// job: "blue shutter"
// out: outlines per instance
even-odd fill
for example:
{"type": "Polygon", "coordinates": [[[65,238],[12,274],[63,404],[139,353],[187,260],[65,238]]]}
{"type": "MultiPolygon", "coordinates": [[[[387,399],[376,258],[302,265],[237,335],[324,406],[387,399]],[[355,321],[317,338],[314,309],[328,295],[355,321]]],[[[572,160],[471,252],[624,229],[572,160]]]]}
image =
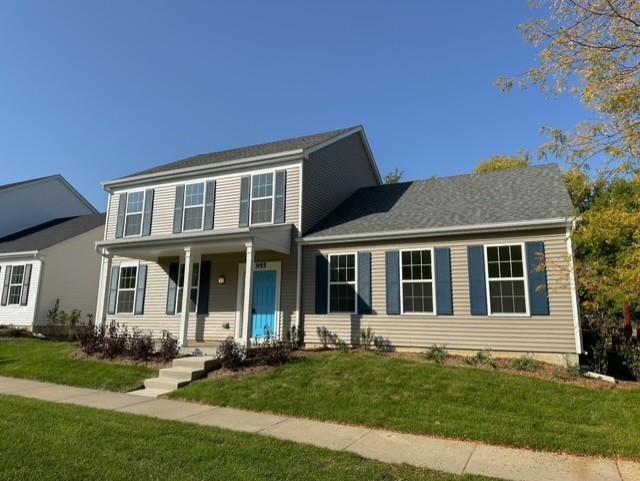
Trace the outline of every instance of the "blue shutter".
{"type": "Polygon", "coordinates": [[[371,314],[372,310],[371,273],[371,252],[358,252],[358,284],[357,288],[358,300],[358,305],[357,310],[358,314],[371,314]]]}
{"type": "Polygon", "coordinates": [[[285,203],[286,181],[286,170],[275,171],[275,204],[274,223],[285,223],[285,203]]]}
{"type": "Polygon", "coordinates": [[[327,314],[328,310],[327,300],[328,302],[328,269],[329,267],[327,258],[322,255],[316,255],[316,287],[315,310],[315,314],[327,314]]]}
{"type": "Polygon", "coordinates": [[[484,247],[481,245],[477,246],[468,246],[468,263],[469,283],[471,312],[472,315],[487,315],[487,299],[485,275],[484,252],[484,247]]]}
{"type": "Polygon", "coordinates": [[[400,315],[400,282],[399,259],[399,251],[388,251],[385,253],[386,257],[386,310],[388,315],[400,315]]]}
{"type": "Polygon", "coordinates": [[[32,264],[26,264],[23,277],[22,291],[21,295],[20,306],[26,306],[28,302],[28,298],[30,285],[30,281],[32,269],[32,264]]]}
{"type": "Polygon", "coordinates": [[[547,289],[547,282],[546,269],[537,270],[537,268],[544,259],[544,242],[526,242],[526,251],[529,290],[530,306],[530,314],[547,316],[550,314],[547,289]]]}
{"type": "Polygon", "coordinates": [[[210,288],[211,266],[211,261],[202,261],[200,267],[200,280],[198,298],[197,314],[209,314],[209,292],[210,288]]]}
{"type": "Polygon", "coordinates": [[[8,301],[9,287],[11,275],[12,267],[11,265],[7,265],[6,268],[3,287],[1,303],[2,306],[6,306],[8,301]]]}
{"type": "Polygon", "coordinates": [[[148,189],[145,191],[144,210],[143,216],[142,235],[145,236],[149,236],[151,233],[152,218],[154,195],[154,189],[148,189]]]}
{"type": "Polygon", "coordinates": [[[214,226],[214,216],[216,181],[208,181],[206,184],[205,206],[204,217],[204,230],[212,230],[214,226]]]}
{"type": "Polygon", "coordinates": [[[144,314],[144,305],[146,285],[147,273],[147,265],[140,265],[138,268],[136,288],[136,295],[134,313],[136,315],[140,315],[144,314]]]}
{"type": "Polygon", "coordinates": [[[117,215],[116,234],[116,238],[123,238],[126,209],[127,199],[127,193],[123,193],[119,195],[118,213],[117,215]]]}
{"type": "Polygon", "coordinates": [[[435,281],[437,305],[437,315],[453,315],[452,288],[450,248],[437,248],[434,250],[435,256],[435,281]]]}
{"type": "Polygon", "coordinates": [[[111,315],[116,313],[116,307],[118,287],[119,277],[119,272],[120,270],[118,266],[114,266],[111,270],[111,274],[109,294],[108,307],[107,313],[111,315]]]}
{"type": "Polygon", "coordinates": [[[176,295],[178,282],[179,272],[179,263],[171,263],[169,266],[169,280],[167,293],[167,297],[166,314],[170,315],[174,315],[176,312],[176,295]]]}
{"type": "Polygon", "coordinates": [[[240,206],[240,210],[239,227],[247,227],[249,224],[250,191],[250,187],[251,181],[250,176],[245,176],[241,178],[240,206]]]}
{"type": "Polygon", "coordinates": [[[183,214],[184,192],[185,188],[183,184],[176,186],[176,191],[174,209],[174,214],[173,233],[178,233],[182,232],[183,214]]]}

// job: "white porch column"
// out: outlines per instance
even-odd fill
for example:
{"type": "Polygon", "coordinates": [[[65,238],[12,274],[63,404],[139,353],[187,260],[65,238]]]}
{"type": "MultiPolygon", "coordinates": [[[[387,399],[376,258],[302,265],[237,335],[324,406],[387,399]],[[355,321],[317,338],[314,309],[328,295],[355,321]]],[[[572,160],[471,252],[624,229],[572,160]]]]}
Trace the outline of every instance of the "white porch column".
{"type": "Polygon", "coordinates": [[[185,247],[184,268],[184,277],[182,297],[182,303],[180,329],[180,335],[179,342],[181,347],[187,347],[188,343],[188,331],[190,300],[190,296],[192,285],[192,276],[194,259],[197,255],[192,254],[191,247],[185,247]]]}
{"type": "Polygon", "coordinates": [[[108,288],[110,281],[112,262],[112,255],[105,250],[103,250],[101,254],[102,257],[98,290],[98,297],[94,321],[96,327],[103,325],[106,319],[105,314],[107,312],[107,308],[109,292],[108,288]]]}
{"type": "Polygon", "coordinates": [[[255,256],[253,242],[246,242],[246,260],[245,271],[244,294],[243,300],[242,325],[242,338],[246,346],[249,347],[251,334],[252,312],[252,295],[254,264],[254,260],[255,256]]]}

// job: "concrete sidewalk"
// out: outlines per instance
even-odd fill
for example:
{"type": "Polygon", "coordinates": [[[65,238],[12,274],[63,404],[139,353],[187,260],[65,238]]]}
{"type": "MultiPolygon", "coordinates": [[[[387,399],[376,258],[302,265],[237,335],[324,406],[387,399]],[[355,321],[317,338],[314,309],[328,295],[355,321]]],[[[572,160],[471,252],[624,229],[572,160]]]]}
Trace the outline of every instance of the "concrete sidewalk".
{"type": "Polygon", "coordinates": [[[533,481],[625,481],[640,480],[640,463],[589,457],[573,456],[494,446],[472,442],[458,441],[329,423],[269,414],[162,399],[147,398],[133,395],[78,388],[27,380],[0,377],[0,394],[12,395],[90,407],[253,433],[317,446],[334,450],[352,452],[368,458],[390,463],[404,463],[455,474],[476,474],[512,480],[533,481]]]}

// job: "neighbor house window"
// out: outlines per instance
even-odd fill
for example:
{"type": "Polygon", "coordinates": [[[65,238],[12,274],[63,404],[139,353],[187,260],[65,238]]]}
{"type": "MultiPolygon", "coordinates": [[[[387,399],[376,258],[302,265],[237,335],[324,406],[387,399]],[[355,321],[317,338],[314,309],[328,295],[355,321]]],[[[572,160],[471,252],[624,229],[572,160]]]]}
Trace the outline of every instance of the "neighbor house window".
{"type": "Polygon", "coordinates": [[[205,183],[198,183],[196,184],[189,184],[185,186],[184,214],[183,231],[192,230],[199,230],[203,228],[203,219],[205,195],[205,183]]]}
{"type": "Polygon", "coordinates": [[[262,174],[257,174],[252,176],[251,191],[251,224],[269,223],[273,222],[273,198],[274,194],[273,173],[266,173],[262,174]]]}
{"type": "Polygon", "coordinates": [[[17,266],[13,265],[11,273],[9,286],[8,303],[9,305],[16,304],[14,305],[20,304],[22,292],[22,289],[24,278],[25,265],[17,266]]]}
{"type": "Polygon", "coordinates": [[[329,255],[329,302],[330,312],[339,312],[354,313],[356,310],[356,267],[355,254],[342,254],[338,255],[329,255]]]}
{"type": "Polygon", "coordinates": [[[120,269],[120,274],[118,283],[117,302],[117,313],[133,313],[134,311],[136,288],[137,270],[137,266],[122,266],[120,269]]]}
{"type": "Polygon", "coordinates": [[[491,314],[510,313],[527,313],[527,307],[523,252],[522,245],[486,246],[488,284],[491,314]]]}
{"type": "Polygon", "coordinates": [[[141,234],[144,203],[144,191],[134,192],[127,195],[127,199],[125,219],[125,229],[124,236],[135,236],[141,234]]]}
{"type": "Polygon", "coordinates": [[[401,267],[402,311],[405,313],[434,313],[434,294],[433,271],[432,250],[415,250],[401,252],[401,267]]]}
{"type": "MultiPolygon", "coordinates": [[[[189,312],[196,312],[199,288],[199,264],[193,264],[192,270],[191,281],[192,285],[189,300],[189,312]]],[[[184,264],[180,264],[178,282],[176,305],[177,306],[176,313],[180,313],[182,310],[184,283],[184,264]]]]}

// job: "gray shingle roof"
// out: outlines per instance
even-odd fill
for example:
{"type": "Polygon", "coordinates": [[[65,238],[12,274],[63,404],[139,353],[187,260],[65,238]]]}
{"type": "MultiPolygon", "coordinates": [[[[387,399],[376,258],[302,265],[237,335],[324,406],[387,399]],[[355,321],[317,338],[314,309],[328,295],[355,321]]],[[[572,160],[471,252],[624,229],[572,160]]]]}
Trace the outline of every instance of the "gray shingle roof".
{"type": "Polygon", "coordinates": [[[7,236],[0,240],[0,253],[6,253],[41,250],[69,239],[95,228],[105,224],[105,214],[101,213],[65,218],[61,218],[50,221],[7,236]]]}
{"type": "Polygon", "coordinates": [[[217,163],[273,154],[281,153],[294,150],[310,148],[340,135],[355,128],[356,127],[352,127],[343,129],[278,141],[217,152],[202,154],[194,156],[181,160],[148,169],[126,176],[126,178],[192,167],[204,166],[217,163]]]}
{"type": "Polygon", "coordinates": [[[555,163],[522,169],[491,173],[466,175],[363,188],[359,190],[310,230],[304,238],[315,239],[330,236],[373,234],[389,232],[457,228],[471,226],[564,218],[569,215],[573,207],[559,167],[555,163]]]}

